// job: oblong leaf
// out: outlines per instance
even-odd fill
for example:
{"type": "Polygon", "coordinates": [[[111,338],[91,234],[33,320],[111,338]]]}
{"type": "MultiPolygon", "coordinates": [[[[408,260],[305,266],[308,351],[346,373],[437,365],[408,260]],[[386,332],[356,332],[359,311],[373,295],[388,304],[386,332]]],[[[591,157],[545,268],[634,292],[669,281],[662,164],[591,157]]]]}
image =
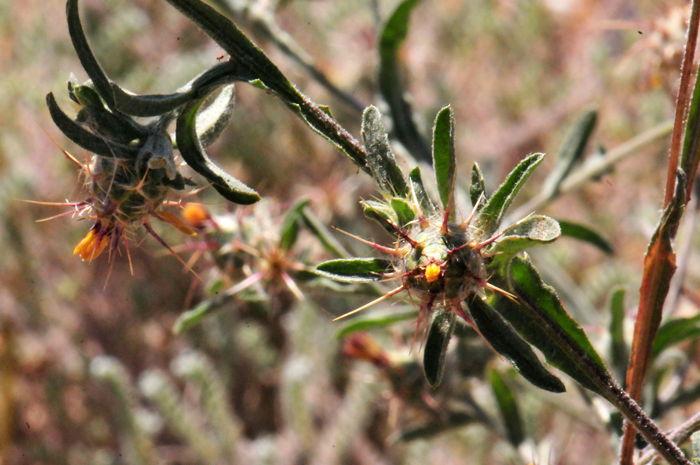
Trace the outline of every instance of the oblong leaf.
{"type": "Polygon", "coordinates": [[[440,110],[435,120],[433,131],[433,162],[439,196],[443,206],[446,212],[450,208],[449,204],[453,201],[456,173],[456,161],[454,143],[454,113],[451,107],[447,106],[440,110]]]}
{"type": "Polygon", "coordinates": [[[534,170],[541,162],[544,156],[542,153],[536,153],[527,157],[520,162],[508,176],[506,180],[489,199],[486,204],[481,210],[475,220],[475,225],[484,232],[485,237],[492,235],[498,228],[505,214],[518,192],[534,170]]]}
{"type": "Polygon", "coordinates": [[[337,259],[324,262],[316,266],[316,272],[320,275],[341,282],[356,283],[377,281],[382,278],[384,274],[392,269],[392,261],[380,258],[351,258],[349,259],[337,259]]]}
{"type": "Polygon", "coordinates": [[[399,222],[400,226],[404,227],[415,219],[415,213],[412,208],[410,204],[406,201],[402,199],[398,198],[392,198],[390,201],[391,206],[397,217],[399,222]]]}
{"type": "Polygon", "coordinates": [[[629,348],[624,337],[624,326],[625,308],[624,301],[626,291],[624,287],[618,287],[613,292],[610,301],[610,306],[611,316],[609,330],[611,339],[610,350],[610,359],[612,365],[618,374],[622,376],[626,373],[629,356],[629,348]]]}
{"type": "Polygon", "coordinates": [[[655,338],[652,348],[652,360],[662,353],[666,349],[687,340],[696,338],[700,336],[700,315],[690,317],[673,319],[665,322],[660,326],[655,338]]]}
{"type": "Polygon", "coordinates": [[[140,95],[124,90],[115,83],[111,84],[117,109],[124,113],[134,116],[145,117],[158,116],[175,110],[181,106],[193,100],[199,100],[205,97],[218,87],[242,80],[247,81],[248,74],[241,72],[241,67],[234,62],[228,61],[216,65],[196,77],[176,92],[169,94],[148,94],[140,95]]]}
{"type": "Polygon", "coordinates": [[[506,428],[507,437],[510,443],[517,448],[520,444],[525,439],[525,435],[522,421],[514,394],[502,376],[498,371],[492,369],[489,373],[489,378],[493,392],[506,428]]]}
{"type": "Polygon", "coordinates": [[[177,146],[185,162],[195,171],[213,183],[213,187],[225,198],[232,202],[245,205],[255,203],[261,199],[260,195],[255,191],[227,173],[211,161],[202,148],[197,136],[196,123],[196,114],[203,101],[188,103],[181,111],[177,119],[176,134],[177,146]]]}
{"type": "Polygon", "coordinates": [[[68,0],[66,6],[66,10],[69,33],[74,48],[82,66],[92,81],[97,91],[101,97],[111,109],[115,109],[115,104],[109,80],[93,53],[86,38],[79,16],[78,0],[68,0]]]}
{"type": "Polygon", "coordinates": [[[280,249],[284,251],[289,251],[295,244],[298,236],[302,211],[310,202],[307,198],[298,202],[290,208],[286,215],[282,225],[279,243],[280,249]]]}
{"type": "Polygon", "coordinates": [[[586,146],[595,128],[597,120],[597,111],[592,109],[585,112],[583,116],[571,127],[565,138],[559,151],[555,166],[543,183],[542,194],[545,198],[550,197],[556,194],[561,184],[571,171],[577,162],[583,157],[586,146]]]}
{"type": "Polygon", "coordinates": [[[384,203],[376,201],[369,200],[359,202],[363,207],[363,211],[365,216],[376,221],[388,232],[393,235],[397,234],[394,226],[398,225],[398,219],[393,209],[388,205],[384,203]]]}
{"type": "Polygon", "coordinates": [[[485,182],[479,166],[475,161],[471,171],[471,182],[469,192],[472,207],[476,209],[477,213],[486,203],[485,182]],[[482,203],[478,206],[476,205],[480,198],[482,203]]]}
{"type": "Polygon", "coordinates": [[[561,234],[561,230],[557,221],[552,218],[541,215],[537,215],[526,218],[505,230],[500,240],[487,250],[488,254],[501,254],[507,256],[513,255],[534,245],[551,242],[557,239],[561,234]]]}
{"type": "Polygon", "coordinates": [[[229,294],[223,294],[203,301],[195,307],[190,310],[183,312],[177,319],[173,326],[172,332],[177,335],[185,331],[199,323],[204,318],[220,309],[233,300],[233,296],[229,294]]]}
{"type": "Polygon", "coordinates": [[[528,259],[516,256],[510,261],[509,276],[512,290],[518,298],[518,303],[502,298],[496,309],[533,345],[543,352],[549,363],[568,374],[583,386],[602,395],[595,381],[602,377],[611,378],[602,360],[591,344],[582,328],[565,311],[553,288],[543,283],[539,274],[528,259]]]}
{"type": "Polygon", "coordinates": [[[362,121],[362,134],[367,152],[367,163],[380,191],[387,193],[394,196],[405,197],[408,192],[406,181],[400,168],[397,164],[386,135],[379,110],[373,105],[364,110],[362,121]]]}
{"type": "Polygon", "coordinates": [[[436,210],[425,189],[419,167],[415,167],[409,174],[409,182],[414,202],[419,204],[424,214],[429,216],[435,214],[436,210]]]}
{"type": "Polygon", "coordinates": [[[562,236],[566,236],[591,244],[603,252],[611,256],[614,252],[612,244],[606,239],[594,230],[584,225],[570,221],[558,219],[562,236]]]}
{"type": "Polygon", "coordinates": [[[232,83],[224,87],[214,101],[197,115],[197,134],[200,140],[202,147],[206,148],[217,140],[229,122],[232,116],[235,103],[235,87],[232,83]]]}
{"type": "Polygon", "coordinates": [[[435,311],[428,333],[424,349],[423,367],[426,378],[431,386],[435,389],[440,383],[443,375],[447,349],[455,327],[456,319],[456,313],[450,308],[446,308],[435,311]]]}
{"type": "Polygon", "coordinates": [[[337,339],[342,339],[350,334],[361,331],[377,328],[386,327],[402,321],[413,320],[418,317],[419,310],[412,307],[402,310],[395,310],[393,309],[389,312],[377,312],[367,315],[362,315],[354,318],[337,330],[336,335],[337,339]]]}
{"type": "Polygon", "coordinates": [[[416,159],[426,162],[430,161],[430,149],[419,131],[415,121],[411,105],[406,97],[406,87],[403,83],[400,75],[401,67],[398,62],[398,52],[407,35],[411,11],[421,0],[404,0],[398,4],[396,8],[387,21],[379,37],[379,53],[380,57],[378,83],[380,92],[388,104],[393,122],[393,131],[396,138],[416,159]]]}
{"type": "Polygon", "coordinates": [[[565,387],[561,380],[549,372],[544,366],[528,343],[524,341],[507,321],[478,296],[473,294],[465,301],[475,324],[481,334],[496,351],[510,361],[522,376],[534,385],[542,389],[557,393],[565,392],[565,387]]]}
{"type": "Polygon", "coordinates": [[[301,212],[302,219],[306,227],[319,241],[324,248],[333,255],[340,258],[348,258],[350,255],[344,247],[331,233],[315,214],[308,208],[304,208],[301,212]]]}
{"type": "Polygon", "coordinates": [[[135,158],[138,152],[138,148],[129,146],[115,142],[109,142],[104,138],[97,135],[85,129],[79,124],[75,122],[62,111],[58,105],[52,93],[48,93],[46,97],[47,105],[52,119],[58,128],[73,142],[89,151],[101,156],[122,159],[131,159],[135,158]]]}

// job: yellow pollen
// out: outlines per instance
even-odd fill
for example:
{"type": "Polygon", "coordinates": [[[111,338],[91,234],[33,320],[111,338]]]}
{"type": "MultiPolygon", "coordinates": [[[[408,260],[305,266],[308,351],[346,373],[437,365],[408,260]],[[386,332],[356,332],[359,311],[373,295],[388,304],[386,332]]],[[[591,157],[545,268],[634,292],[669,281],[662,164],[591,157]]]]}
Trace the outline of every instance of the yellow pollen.
{"type": "Polygon", "coordinates": [[[434,263],[430,263],[426,268],[425,273],[425,277],[427,281],[427,282],[431,283],[435,281],[439,278],[441,271],[440,266],[434,263]]]}

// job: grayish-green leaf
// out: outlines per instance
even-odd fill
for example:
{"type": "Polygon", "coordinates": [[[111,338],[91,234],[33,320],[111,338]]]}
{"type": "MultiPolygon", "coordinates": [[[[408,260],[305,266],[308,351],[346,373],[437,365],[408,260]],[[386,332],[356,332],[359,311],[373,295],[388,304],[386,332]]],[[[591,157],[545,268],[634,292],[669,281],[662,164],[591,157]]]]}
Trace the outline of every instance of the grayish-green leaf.
{"type": "Polygon", "coordinates": [[[398,219],[393,209],[385,203],[371,200],[360,202],[363,207],[365,216],[378,222],[389,233],[395,236],[396,234],[396,230],[394,226],[398,225],[398,219]]]}
{"type": "Polygon", "coordinates": [[[415,219],[415,213],[412,208],[410,204],[406,201],[400,198],[392,198],[390,202],[392,208],[396,214],[400,226],[405,227],[409,223],[415,219]]]}
{"type": "Polygon", "coordinates": [[[138,95],[123,89],[113,82],[111,85],[117,109],[129,115],[143,117],[158,116],[173,111],[187,103],[204,98],[220,86],[229,85],[235,81],[247,80],[248,75],[241,72],[241,67],[234,62],[228,61],[216,65],[196,77],[175,93],[169,94],[138,95]]]}
{"type": "Polygon", "coordinates": [[[317,265],[316,272],[320,275],[340,282],[355,283],[365,283],[380,280],[384,274],[392,270],[392,261],[380,258],[351,258],[349,259],[338,259],[327,261],[317,265]]]}
{"type": "Polygon", "coordinates": [[[565,386],[558,378],[550,373],[544,366],[528,343],[521,338],[507,321],[477,295],[472,295],[465,301],[474,322],[481,334],[496,351],[510,361],[517,370],[532,384],[542,389],[557,393],[565,392],[565,386]]]}
{"type": "Polygon", "coordinates": [[[525,438],[524,428],[514,393],[508,385],[502,375],[497,371],[493,369],[489,371],[489,378],[493,392],[506,428],[507,437],[510,443],[517,448],[525,438]]]}
{"type": "Polygon", "coordinates": [[[591,244],[608,255],[612,255],[614,251],[612,244],[598,233],[594,230],[585,225],[560,219],[558,220],[561,230],[562,236],[570,237],[591,244]]]}
{"type": "Polygon", "coordinates": [[[451,308],[445,308],[435,311],[425,344],[423,363],[426,378],[434,389],[440,384],[444,370],[447,349],[455,327],[456,315],[451,308]]]}
{"type": "Polygon", "coordinates": [[[280,249],[284,251],[288,251],[293,247],[297,240],[300,226],[300,222],[303,209],[308,205],[310,201],[307,198],[298,202],[290,208],[284,219],[281,230],[280,241],[279,240],[280,249]]]}
{"type": "Polygon", "coordinates": [[[409,174],[409,182],[413,197],[415,198],[413,200],[419,204],[425,216],[430,216],[436,213],[436,209],[426,192],[419,167],[415,167],[409,174]]]}
{"type": "Polygon", "coordinates": [[[347,250],[343,246],[331,233],[315,214],[308,208],[304,208],[301,212],[302,220],[307,228],[319,241],[325,249],[333,255],[339,258],[346,258],[350,256],[347,250]]]}
{"type": "Polygon", "coordinates": [[[177,335],[185,331],[199,323],[202,319],[220,309],[233,300],[233,296],[229,294],[223,294],[203,301],[194,308],[183,313],[178,317],[173,327],[173,333],[177,335]]]}
{"type": "Polygon", "coordinates": [[[362,127],[362,134],[367,152],[367,163],[380,191],[395,196],[405,197],[408,192],[406,181],[400,168],[397,164],[386,135],[380,113],[374,106],[370,106],[363,112],[362,127]]]}
{"type": "Polygon", "coordinates": [[[393,309],[390,311],[377,312],[367,315],[362,315],[354,318],[340,328],[336,333],[336,338],[341,339],[353,333],[366,330],[390,326],[396,323],[408,320],[415,320],[418,316],[419,311],[416,308],[410,307],[403,310],[397,310],[393,309]]]}
{"type": "Polygon", "coordinates": [[[626,375],[629,356],[629,349],[624,337],[625,297],[626,291],[624,287],[617,287],[612,293],[610,303],[611,318],[609,328],[611,340],[610,349],[610,358],[612,365],[617,373],[622,376],[626,375]]]}
{"type": "Polygon", "coordinates": [[[203,101],[199,101],[187,104],[181,111],[177,121],[176,132],[177,145],[184,160],[190,167],[213,183],[213,187],[225,198],[232,202],[240,204],[253,204],[261,199],[257,192],[225,172],[211,161],[204,151],[197,136],[196,121],[197,112],[203,101]]]}
{"type": "Polygon", "coordinates": [[[534,245],[551,242],[558,238],[561,234],[561,230],[557,221],[549,217],[538,215],[536,216],[531,216],[517,223],[505,230],[503,236],[486,251],[490,254],[502,254],[506,256],[511,256],[534,245]]]}
{"type": "Polygon", "coordinates": [[[694,339],[700,336],[700,314],[692,317],[671,319],[663,323],[660,327],[655,338],[652,348],[652,360],[662,353],[665,350],[684,341],[694,339]]]}
{"type": "Polygon", "coordinates": [[[381,94],[388,103],[394,125],[394,133],[403,146],[417,159],[427,162],[430,160],[430,151],[428,145],[419,132],[416,124],[411,106],[405,95],[406,89],[401,79],[400,74],[401,67],[398,61],[398,52],[407,35],[411,11],[421,0],[403,0],[396,8],[388,20],[379,37],[379,50],[380,58],[378,84],[381,94]]]}
{"type": "Polygon", "coordinates": [[[486,204],[485,182],[479,166],[475,161],[471,171],[471,182],[469,192],[471,202],[473,208],[477,208],[477,212],[486,204]],[[477,207],[477,202],[481,201],[480,205],[477,207]]]}
{"type": "MultiPolygon", "coordinates": [[[[453,200],[456,174],[456,163],[454,143],[454,114],[451,106],[446,106],[438,114],[435,120],[433,131],[433,162],[439,196],[443,206],[446,211],[450,208],[450,204],[453,200]]],[[[451,212],[449,217],[453,217],[453,212],[451,212]]]]}
{"type": "Polygon", "coordinates": [[[587,144],[595,128],[597,120],[597,111],[592,109],[586,112],[570,129],[559,151],[555,166],[543,183],[542,194],[545,197],[555,196],[561,184],[569,174],[573,168],[582,159],[587,144]]]}
{"type": "Polygon", "coordinates": [[[116,142],[109,142],[105,139],[85,129],[79,124],[75,122],[62,111],[58,105],[52,93],[48,93],[46,97],[47,105],[52,119],[56,125],[70,140],[89,151],[101,156],[122,159],[134,159],[139,149],[116,142]]]}
{"type": "Polygon", "coordinates": [[[93,53],[90,47],[81,24],[79,13],[78,0],[68,0],[66,6],[67,19],[69,32],[73,46],[80,61],[82,66],[92,81],[98,93],[111,109],[115,109],[115,104],[109,80],[93,53]]]}
{"type": "Polygon", "coordinates": [[[528,342],[542,351],[549,363],[568,374],[583,386],[602,395],[593,379],[611,378],[602,360],[591,344],[582,328],[565,311],[553,288],[543,283],[539,274],[528,259],[516,256],[510,262],[510,281],[512,290],[518,298],[518,303],[502,297],[495,308],[509,321],[528,342]]]}
{"type": "Polygon", "coordinates": [[[484,231],[484,236],[488,237],[494,233],[498,228],[509,207],[517,194],[523,185],[537,166],[542,160],[545,154],[537,153],[529,156],[522,160],[508,176],[506,180],[489,199],[476,218],[475,223],[478,228],[484,231]]]}

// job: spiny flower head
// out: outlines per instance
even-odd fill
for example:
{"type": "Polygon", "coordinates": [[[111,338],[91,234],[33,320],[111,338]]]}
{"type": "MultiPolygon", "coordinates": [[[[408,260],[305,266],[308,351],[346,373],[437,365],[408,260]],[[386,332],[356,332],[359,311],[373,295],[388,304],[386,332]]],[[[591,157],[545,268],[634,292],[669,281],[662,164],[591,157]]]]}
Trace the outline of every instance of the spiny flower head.
{"type": "Polygon", "coordinates": [[[68,83],[69,98],[77,105],[77,115],[73,118],[62,111],[51,92],[46,98],[48,108],[55,125],[70,139],[94,155],[84,165],[64,151],[67,157],[78,166],[85,177],[86,200],[65,205],[73,207],[78,214],[95,220],[95,224],[74,251],[85,260],[94,260],[111,242],[110,251],[116,250],[127,231],[141,226],[167,248],[172,251],[150,226],[149,219],[154,218],[170,223],[188,235],[195,232],[176,216],[162,209],[170,203],[174,193],[195,184],[181,174],[174,150],[176,145],[182,159],[195,171],[205,177],[222,196],[235,203],[252,204],[261,198],[255,191],[229,175],[213,163],[203,149],[217,139],[231,117],[235,98],[233,81],[244,79],[245,71],[233,60],[218,64],[198,76],[174,93],[166,95],[138,95],[124,90],[108,78],[90,48],[79,17],[78,0],[68,0],[66,11],[71,39],[79,59],[90,79],[81,86],[73,76],[68,83]],[[198,112],[205,99],[216,90],[222,91],[203,112],[198,112]],[[168,131],[172,122],[177,122],[174,138],[168,131]],[[134,118],[151,118],[150,122],[143,124],[134,118]]]}
{"type": "MultiPolygon", "coordinates": [[[[368,165],[382,195],[382,199],[361,201],[365,215],[379,222],[396,239],[391,247],[355,237],[385,254],[383,258],[360,258],[331,260],[317,266],[317,273],[343,282],[400,281],[400,285],[377,299],[339,318],[343,318],[405,291],[419,307],[414,343],[425,318],[435,313],[426,344],[426,358],[438,340],[437,357],[443,358],[457,315],[471,324],[468,308],[464,304],[471,297],[484,295],[486,290],[514,299],[510,293],[500,287],[506,282],[504,270],[512,256],[529,246],[554,240],[560,235],[559,224],[551,218],[532,215],[499,232],[501,223],[511,202],[530,174],[543,158],[542,154],[529,155],[511,172],[505,182],[488,198],[478,165],[474,163],[470,193],[472,208],[466,218],[460,219],[459,210],[455,204],[456,172],[453,138],[453,115],[449,107],[442,110],[435,121],[433,152],[435,175],[442,208],[436,207],[427,194],[418,166],[406,178],[395,161],[381,122],[381,115],[373,106],[364,111],[363,134],[368,154],[368,165]]],[[[430,384],[438,384],[443,364],[438,360],[436,371],[429,373],[425,365],[430,384]]]]}

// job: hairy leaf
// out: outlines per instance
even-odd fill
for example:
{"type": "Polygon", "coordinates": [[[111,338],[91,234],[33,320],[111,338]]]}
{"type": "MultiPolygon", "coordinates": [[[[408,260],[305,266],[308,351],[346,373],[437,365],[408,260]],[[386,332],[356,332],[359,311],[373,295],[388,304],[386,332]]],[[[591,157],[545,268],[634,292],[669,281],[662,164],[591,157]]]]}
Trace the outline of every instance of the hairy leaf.
{"type": "Polygon", "coordinates": [[[614,252],[612,244],[598,233],[594,230],[585,225],[573,222],[558,219],[562,236],[570,237],[590,244],[596,247],[603,252],[611,256],[614,252]]]}
{"type": "Polygon", "coordinates": [[[349,259],[338,259],[327,261],[317,265],[316,270],[319,275],[324,276],[337,281],[352,283],[371,282],[381,279],[383,274],[392,269],[392,261],[379,258],[351,258],[349,259]]]}
{"type": "Polygon", "coordinates": [[[424,351],[423,365],[426,378],[434,389],[440,384],[444,370],[447,349],[455,327],[456,315],[451,308],[445,308],[435,311],[425,344],[424,351]]]}
{"type": "Polygon", "coordinates": [[[505,230],[500,240],[487,250],[488,254],[500,254],[506,257],[511,256],[534,245],[551,242],[555,240],[560,236],[561,232],[558,222],[550,217],[538,215],[529,217],[517,223],[505,230]]]}
{"type": "Polygon", "coordinates": [[[392,310],[388,312],[379,312],[354,318],[340,328],[336,333],[336,338],[341,339],[353,333],[366,330],[390,326],[401,321],[414,320],[418,317],[418,309],[412,307],[402,310],[392,310]]]}
{"type": "Polygon", "coordinates": [[[415,167],[409,174],[409,182],[414,198],[414,202],[418,203],[423,211],[424,215],[433,215],[437,210],[426,192],[419,167],[415,167]]]}
{"type": "Polygon", "coordinates": [[[483,209],[479,212],[475,222],[476,226],[484,231],[484,236],[490,236],[497,230],[505,214],[518,192],[534,170],[543,159],[544,154],[538,153],[529,156],[522,160],[508,176],[506,180],[489,199],[483,209]]]}
{"type": "Polygon", "coordinates": [[[213,187],[225,198],[232,202],[245,205],[254,203],[260,200],[259,194],[255,191],[230,175],[212,162],[204,151],[197,136],[196,123],[196,114],[203,101],[189,103],[182,109],[177,121],[176,134],[177,146],[185,162],[194,170],[213,183],[213,187]]]}
{"type": "Polygon", "coordinates": [[[426,162],[430,160],[430,150],[420,133],[414,120],[411,105],[405,97],[406,88],[403,84],[399,74],[401,68],[398,62],[398,52],[407,35],[411,11],[421,0],[405,0],[400,2],[388,20],[379,37],[379,48],[380,58],[378,84],[380,92],[389,105],[396,137],[416,159],[426,162]]]}
{"type": "Polygon", "coordinates": [[[595,381],[604,378],[611,378],[604,363],[591,344],[582,328],[565,311],[553,288],[543,283],[539,274],[528,259],[516,256],[510,262],[510,286],[518,298],[518,303],[502,297],[496,308],[529,342],[543,352],[549,363],[568,374],[583,386],[603,395],[595,381]]]}
{"type": "MultiPolygon", "coordinates": [[[[454,143],[454,113],[451,107],[447,106],[440,111],[435,120],[433,132],[433,161],[439,196],[445,210],[450,209],[450,204],[453,200],[456,174],[456,161],[454,143]]],[[[452,211],[450,216],[453,216],[452,211]]]]}
{"type": "Polygon", "coordinates": [[[380,191],[395,196],[405,197],[408,192],[408,188],[403,174],[395,159],[387,138],[379,111],[374,106],[370,106],[363,112],[362,133],[367,152],[367,163],[380,191]]]}
{"type": "Polygon", "coordinates": [[[511,362],[521,375],[534,385],[542,389],[557,393],[565,392],[565,386],[558,378],[550,373],[544,366],[528,343],[521,338],[507,321],[477,295],[472,295],[466,301],[469,312],[480,333],[495,350],[511,362]]]}
{"type": "Polygon", "coordinates": [[[469,192],[471,202],[473,208],[477,208],[477,212],[485,205],[487,200],[486,197],[484,179],[479,166],[475,161],[471,171],[471,182],[469,192]],[[481,204],[477,207],[477,203],[481,198],[481,204]]]}
{"type": "Polygon", "coordinates": [[[585,148],[595,128],[597,120],[597,110],[588,110],[570,129],[559,151],[555,166],[544,182],[542,190],[544,196],[549,197],[556,194],[561,184],[571,171],[576,164],[580,161],[584,154],[585,148]]]}
{"type": "Polygon", "coordinates": [[[507,437],[510,443],[517,448],[525,438],[524,428],[514,393],[508,385],[501,374],[497,371],[493,369],[489,371],[489,378],[493,392],[506,428],[507,437]]]}

